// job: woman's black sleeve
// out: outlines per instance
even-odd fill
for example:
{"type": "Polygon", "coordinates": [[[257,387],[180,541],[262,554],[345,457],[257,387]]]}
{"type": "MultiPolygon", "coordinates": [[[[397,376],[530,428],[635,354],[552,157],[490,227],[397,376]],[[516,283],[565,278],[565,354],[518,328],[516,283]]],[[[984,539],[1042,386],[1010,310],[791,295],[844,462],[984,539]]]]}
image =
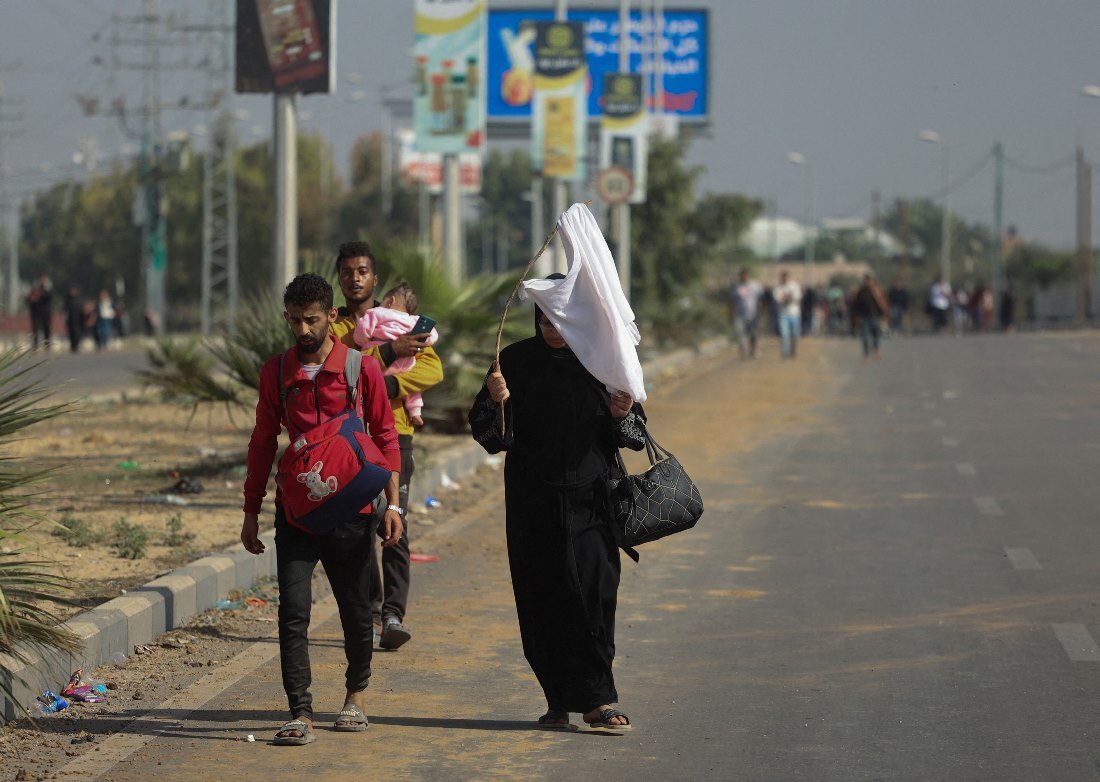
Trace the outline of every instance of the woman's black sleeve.
{"type": "Polygon", "coordinates": [[[473,437],[488,453],[495,454],[510,448],[513,440],[511,406],[507,400],[504,404],[504,416],[507,429],[502,433],[501,405],[493,401],[484,383],[467,415],[473,437]]]}
{"type": "Polygon", "coordinates": [[[641,404],[635,403],[631,411],[623,418],[617,421],[616,444],[619,448],[626,448],[637,451],[643,450],[645,443],[644,427],[646,419],[641,404]]]}

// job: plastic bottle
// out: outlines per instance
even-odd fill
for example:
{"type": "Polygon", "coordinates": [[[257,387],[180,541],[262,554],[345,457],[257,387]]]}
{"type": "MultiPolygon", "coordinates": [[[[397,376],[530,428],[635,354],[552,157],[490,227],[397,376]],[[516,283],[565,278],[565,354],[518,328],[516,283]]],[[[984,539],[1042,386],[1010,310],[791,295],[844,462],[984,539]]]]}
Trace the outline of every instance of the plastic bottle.
{"type": "Polygon", "coordinates": [[[117,668],[124,668],[128,662],[128,658],[126,654],[122,652],[116,652],[109,657],[109,662],[117,668]]]}

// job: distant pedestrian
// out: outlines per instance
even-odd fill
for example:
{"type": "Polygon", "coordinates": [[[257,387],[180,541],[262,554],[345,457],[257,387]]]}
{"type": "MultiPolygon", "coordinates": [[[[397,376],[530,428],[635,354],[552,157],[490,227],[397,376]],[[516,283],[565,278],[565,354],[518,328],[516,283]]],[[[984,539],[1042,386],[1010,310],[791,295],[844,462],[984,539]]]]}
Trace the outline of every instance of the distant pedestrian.
{"type": "Polygon", "coordinates": [[[43,347],[48,349],[51,337],[52,315],[52,284],[48,275],[42,274],[32,287],[26,299],[30,317],[32,333],[32,343],[33,349],[37,350],[41,339],[43,347]]]}
{"type": "Polygon", "coordinates": [[[800,318],[801,336],[813,335],[814,312],[817,306],[818,297],[815,289],[808,282],[800,300],[800,318]]]}
{"type": "Polygon", "coordinates": [[[85,332],[85,322],[84,305],[77,286],[69,286],[65,298],[65,319],[67,333],[72,354],[79,352],[81,342],[85,332]]]}
{"type": "Polygon", "coordinates": [[[115,327],[116,311],[109,292],[104,288],[99,294],[95,312],[95,338],[97,350],[104,350],[109,346],[110,340],[115,327]]]}
{"type": "Polygon", "coordinates": [[[801,309],[802,293],[800,285],[790,278],[788,271],[781,271],[779,284],[772,290],[778,312],[778,326],[781,343],[781,357],[786,358],[795,358],[797,350],[797,343],[801,330],[801,309]]]}
{"type": "Polygon", "coordinates": [[[764,292],[760,283],[751,279],[749,269],[742,269],[739,274],[739,279],[729,290],[729,307],[733,323],[740,359],[754,358],[756,354],[757,334],[761,298],[764,292]]]}
{"type": "Polygon", "coordinates": [[[859,329],[861,337],[863,356],[865,361],[871,358],[880,359],[881,320],[888,312],[888,303],[881,289],[876,283],[872,274],[866,273],[853,298],[853,315],[859,319],[859,329]]]}
{"type": "Polygon", "coordinates": [[[1006,285],[1001,295],[999,319],[1001,330],[1005,332],[1010,332],[1014,330],[1015,296],[1010,286],[1006,285]]]}
{"type": "Polygon", "coordinates": [[[950,285],[944,281],[942,277],[937,277],[929,289],[926,310],[932,321],[933,333],[940,333],[948,325],[952,303],[952,295],[950,285]]]}
{"type": "Polygon", "coordinates": [[[900,334],[903,330],[904,321],[910,305],[910,296],[908,291],[902,284],[900,279],[895,278],[891,283],[887,296],[889,308],[889,325],[892,333],[900,334]]]}

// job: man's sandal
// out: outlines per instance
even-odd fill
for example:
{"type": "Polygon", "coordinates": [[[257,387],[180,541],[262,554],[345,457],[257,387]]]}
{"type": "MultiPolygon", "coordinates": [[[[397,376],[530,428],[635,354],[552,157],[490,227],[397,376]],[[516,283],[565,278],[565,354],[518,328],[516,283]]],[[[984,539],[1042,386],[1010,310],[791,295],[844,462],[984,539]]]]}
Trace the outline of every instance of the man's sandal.
{"type": "Polygon", "coordinates": [[[569,714],[564,711],[551,710],[537,719],[537,727],[542,730],[559,731],[576,731],[577,727],[569,722],[569,714]]]}
{"type": "Polygon", "coordinates": [[[600,711],[597,719],[586,723],[589,729],[598,731],[609,732],[614,732],[632,730],[633,727],[627,715],[613,708],[607,708],[600,711]],[[617,717],[626,720],[626,724],[618,724],[610,721],[617,717]]]}
{"type": "Polygon", "coordinates": [[[334,725],[334,730],[338,732],[361,732],[367,730],[368,726],[368,719],[361,709],[357,705],[349,704],[344,707],[339,713],[338,717],[334,725]]]}
{"type": "Polygon", "coordinates": [[[315,741],[316,737],[312,727],[300,719],[294,719],[285,723],[275,736],[273,740],[273,745],[288,746],[296,746],[305,745],[315,741]],[[289,734],[296,731],[299,735],[281,735],[284,734],[289,734]]]}

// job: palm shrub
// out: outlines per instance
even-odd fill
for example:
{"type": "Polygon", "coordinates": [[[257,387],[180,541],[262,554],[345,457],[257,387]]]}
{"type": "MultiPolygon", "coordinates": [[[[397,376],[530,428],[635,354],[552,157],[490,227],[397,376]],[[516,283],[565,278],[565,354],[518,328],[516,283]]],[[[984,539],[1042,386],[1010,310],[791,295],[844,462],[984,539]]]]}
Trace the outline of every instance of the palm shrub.
{"type": "Polygon", "coordinates": [[[77,652],[80,646],[79,638],[65,627],[52,610],[54,604],[64,601],[70,589],[70,580],[51,572],[49,562],[27,557],[19,547],[22,533],[31,525],[43,521],[42,516],[34,511],[34,504],[41,492],[38,487],[53,471],[48,469],[21,469],[3,448],[17,440],[25,428],[68,412],[71,404],[47,404],[46,399],[53,390],[44,388],[29,375],[39,364],[26,362],[26,352],[12,349],[0,354],[0,544],[0,604],[0,670],[4,675],[0,682],[0,692],[14,703],[15,698],[4,682],[10,680],[11,670],[3,665],[6,658],[26,663],[30,651],[37,649],[77,652]]]}
{"type": "MultiPolygon", "coordinates": [[[[441,264],[436,260],[424,258],[410,245],[397,245],[379,253],[379,271],[385,274],[385,280],[376,291],[376,299],[399,281],[407,281],[419,296],[419,312],[432,317],[439,323],[440,342],[436,347],[444,366],[444,382],[429,392],[423,416],[438,427],[451,430],[464,428],[466,412],[483,381],[485,374],[494,358],[497,332],[503,307],[520,274],[518,269],[499,274],[482,274],[456,285],[448,279],[441,264]]],[[[502,346],[533,334],[532,317],[528,308],[512,306],[501,342],[502,346]]]]}

